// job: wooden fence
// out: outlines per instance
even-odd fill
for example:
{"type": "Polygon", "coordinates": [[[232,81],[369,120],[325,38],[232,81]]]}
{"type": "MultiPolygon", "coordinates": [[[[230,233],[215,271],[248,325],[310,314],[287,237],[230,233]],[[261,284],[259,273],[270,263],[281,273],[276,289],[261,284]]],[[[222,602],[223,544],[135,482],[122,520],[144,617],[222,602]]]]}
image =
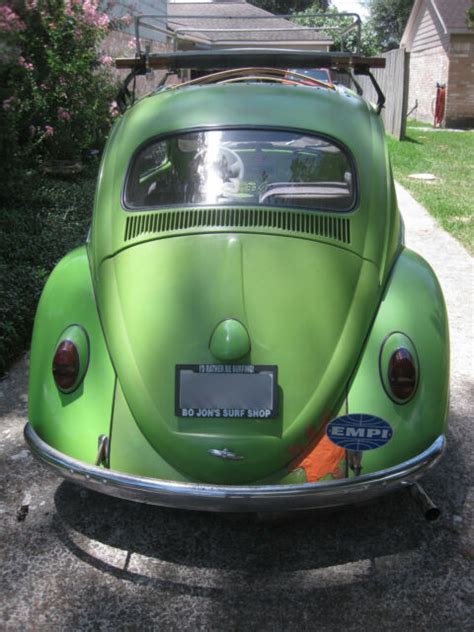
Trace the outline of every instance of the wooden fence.
{"type": "MultiPolygon", "coordinates": [[[[403,49],[397,49],[381,55],[386,58],[386,67],[382,69],[373,69],[372,71],[386,98],[385,106],[382,111],[382,115],[387,133],[400,140],[405,136],[406,121],[408,101],[409,75],[409,54],[403,49]]],[[[364,98],[372,102],[377,102],[377,97],[369,77],[358,76],[357,79],[364,91],[364,98]]]]}
{"type": "MultiPolygon", "coordinates": [[[[381,55],[386,58],[386,67],[382,69],[373,69],[372,71],[386,98],[386,102],[382,114],[387,133],[401,140],[405,135],[408,99],[409,77],[409,54],[403,49],[397,49],[381,55]]],[[[376,104],[377,96],[369,77],[357,75],[356,79],[363,89],[364,98],[376,104]]],[[[341,73],[333,73],[334,80],[353,89],[355,88],[348,76],[341,73]]]]}

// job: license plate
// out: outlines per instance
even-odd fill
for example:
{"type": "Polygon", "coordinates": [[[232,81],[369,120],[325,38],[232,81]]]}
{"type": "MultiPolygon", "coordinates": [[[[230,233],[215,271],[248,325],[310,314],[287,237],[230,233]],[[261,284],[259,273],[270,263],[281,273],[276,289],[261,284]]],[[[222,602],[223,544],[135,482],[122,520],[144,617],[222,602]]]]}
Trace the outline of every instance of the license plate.
{"type": "Polygon", "coordinates": [[[179,417],[210,418],[220,418],[271,419],[277,417],[277,367],[264,365],[219,365],[206,364],[202,365],[176,365],[176,383],[175,414],[179,417]]]}

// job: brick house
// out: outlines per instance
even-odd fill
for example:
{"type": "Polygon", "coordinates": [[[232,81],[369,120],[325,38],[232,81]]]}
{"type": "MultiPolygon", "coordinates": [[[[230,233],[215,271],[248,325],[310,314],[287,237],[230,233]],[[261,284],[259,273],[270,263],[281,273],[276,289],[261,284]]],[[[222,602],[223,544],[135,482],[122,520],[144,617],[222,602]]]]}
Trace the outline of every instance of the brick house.
{"type": "Polygon", "coordinates": [[[413,115],[419,120],[432,123],[436,96],[436,83],[444,84],[446,88],[446,99],[444,117],[444,126],[461,128],[474,127],[474,32],[467,27],[466,11],[472,5],[471,0],[416,0],[403,35],[400,46],[410,52],[410,78],[408,104],[409,111],[417,105],[413,115]]]}

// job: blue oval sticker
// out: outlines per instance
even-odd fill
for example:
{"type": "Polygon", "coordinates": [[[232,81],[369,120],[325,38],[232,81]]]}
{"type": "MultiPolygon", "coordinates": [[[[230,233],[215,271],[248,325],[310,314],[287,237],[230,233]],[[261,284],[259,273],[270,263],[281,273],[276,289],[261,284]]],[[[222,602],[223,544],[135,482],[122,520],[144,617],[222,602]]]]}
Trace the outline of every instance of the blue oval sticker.
{"type": "Polygon", "coordinates": [[[393,435],[393,430],[388,422],[375,416],[366,414],[352,414],[339,417],[330,422],[327,427],[326,433],[329,439],[335,444],[345,449],[355,451],[366,451],[381,447],[389,442],[393,435]]]}

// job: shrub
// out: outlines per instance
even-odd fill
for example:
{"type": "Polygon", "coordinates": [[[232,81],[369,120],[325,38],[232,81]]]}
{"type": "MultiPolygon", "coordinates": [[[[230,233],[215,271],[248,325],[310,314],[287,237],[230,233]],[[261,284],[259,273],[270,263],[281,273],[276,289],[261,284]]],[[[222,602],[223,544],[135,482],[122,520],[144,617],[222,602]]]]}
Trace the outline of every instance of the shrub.
{"type": "Polygon", "coordinates": [[[8,202],[0,202],[0,376],[6,371],[10,363],[29,343],[34,316],[40,293],[47,278],[55,263],[71,249],[85,240],[90,221],[96,178],[97,166],[90,164],[82,174],[71,179],[60,179],[42,176],[33,171],[23,171],[20,186],[11,189],[8,202]]]}
{"type": "Polygon", "coordinates": [[[128,17],[112,22],[99,8],[96,0],[0,0],[0,190],[0,375],[7,369],[9,364],[28,344],[37,301],[45,281],[54,264],[69,250],[84,239],[89,224],[96,178],[97,165],[89,164],[83,174],[67,181],[42,175],[38,167],[41,162],[52,159],[78,159],[90,148],[100,149],[110,128],[111,120],[116,113],[113,102],[117,87],[112,79],[111,58],[101,54],[100,45],[110,29],[126,25],[128,17]]]}
{"type": "Polygon", "coordinates": [[[117,88],[111,78],[110,66],[111,58],[100,54],[99,46],[111,27],[117,28],[117,23],[111,24],[107,15],[98,10],[98,0],[9,0],[9,6],[0,5],[0,31],[8,46],[2,48],[3,61],[0,76],[2,110],[0,123],[10,138],[9,150],[11,160],[23,162],[30,159],[78,159],[87,148],[102,146],[114,112],[111,106],[117,88]]]}

